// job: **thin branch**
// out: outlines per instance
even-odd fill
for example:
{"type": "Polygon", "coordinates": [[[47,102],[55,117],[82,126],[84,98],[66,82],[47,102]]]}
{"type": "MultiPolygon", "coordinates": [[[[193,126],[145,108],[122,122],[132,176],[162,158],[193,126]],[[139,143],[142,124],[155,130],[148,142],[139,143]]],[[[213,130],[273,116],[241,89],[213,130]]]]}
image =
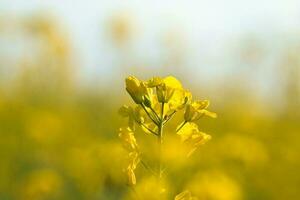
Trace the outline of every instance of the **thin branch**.
{"type": "Polygon", "coordinates": [[[176,131],[176,133],[180,131],[183,126],[188,122],[186,121],[184,121],[181,125],[176,131]]]}
{"type": "Polygon", "coordinates": [[[143,123],[139,123],[139,125],[143,126],[143,127],[153,134],[157,136],[158,136],[158,133],[157,133],[149,128],[144,124],[143,123]]]}
{"type": "Polygon", "coordinates": [[[159,121],[160,119],[158,115],[155,110],[151,107],[150,108],[151,110],[154,114],[157,120],[159,121]]]}
{"type": "Polygon", "coordinates": [[[168,119],[164,121],[164,124],[166,124],[174,115],[177,111],[175,109],[168,117],[168,119]]]}
{"type": "Polygon", "coordinates": [[[143,165],[145,169],[149,171],[151,173],[152,173],[153,176],[156,176],[156,174],[154,170],[152,170],[152,168],[146,164],[142,159],[141,162],[142,166],[143,165]]]}
{"type": "Polygon", "coordinates": [[[158,126],[159,125],[158,122],[154,121],[156,120],[154,119],[153,118],[147,110],[145,106],[142,104],[141,105],[142,107],[148,116],[153,122],[154,123],[158,126]]]}

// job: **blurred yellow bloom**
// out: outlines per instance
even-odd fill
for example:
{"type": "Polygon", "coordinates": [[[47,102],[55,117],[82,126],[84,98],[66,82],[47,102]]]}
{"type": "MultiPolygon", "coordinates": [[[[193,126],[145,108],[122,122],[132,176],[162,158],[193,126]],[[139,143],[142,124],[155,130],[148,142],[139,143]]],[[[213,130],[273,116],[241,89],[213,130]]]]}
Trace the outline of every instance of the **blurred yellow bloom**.
{"type": "Polygon", "coordinates": [[[161,85],[163,83],[163,79],[159,77],[154,77],[152,78],[146,82],[147,87],[151,88],[161,85]]]}
{"type": "Polygon", "coordinates": [[[19,192],[20,197],[18,199],[30,200],[51,199],[57,199],[61,198],[60,193],[63,188],[63,181],[61,177],[54,171],[50,169],[41,169],[31,172],[25,179],[19,192]]]}
{"type": "Polygon", "coordinates": [[[134,135],[133,131],[128,127],[124,128],[120,128],[119,131],[119,136],[123,142],[123,147],[130,152],[133,151],[137,150],[137,143],[135,138],[134,135]]]}
{"type": "Polygon", "coordinates": [[[130,152],[128,156],[128,164],[129,162],[128,167],[129,167],[134,170],[134,168],[135,170],[137,166],[140,161],[139,153],[135,151],[134,152],[130,152]]]}
{"type": "Polygon", "coordinates": [[[137,166],[140,161],[139,153],[135,151],[131,152],[130,152],[128,156],[128,166],[125,168],[124,172],[125,171],[127,179],[127,184],[131,186],[136,184],[136,177],[134,171],[135,170],[137,166]]]}
{"type": "Polygon", "coordinates": [[[187,190],[184,191],[180,193],[181,194],[176,195],[175,200],[196,200],[197,198],[192,196],[191,192],[187,190]]]}
{"type": "Polygon", "coordinates": [[[136,177],[132,168],[128,167],[126,170],[127,180],[127,184],[130,186],[132,186],[136,184],[136,177]]]}
{"type": "Polygon", "coordinates": [[[211,139],[211,136],[203,132],[200,132],[197,125],[198,124],[187,122],[184,127],[183,125],[182,128],[176,133],[181,136],[181,140],[184,144],[185,142],[189,148],[188,156],[189,156],[200,146],[204,144],[209,140],[211,139]]]}
{"type": "Polygon", "coordinates": [[[119,110],[119,114],[124,117],[128,117],[128,125],[131,130],[135,130],[134,122],[135,124],[135,122],[139,124],[144,122],[144,119],[140,112],[141,111],[141,107],[137,107],[133,108],[131,106],[123,105],[119,110]]]}
{"type": "Polygon", "coordinates": [[[208,116],[214,118],[218,117],[217,116],[217,114],[209,111],[205,109],[209,106],[209,102],[208,100],[204,100],[202,101],[196,101],[192,103],[187,105],[186,108],[184,116],[186,122],[187,121],[195,121],[199,119],[204,116],[208,116]]]}
{"type": "Polygon", "coordinates": [[[126,78],[126,89],[127,91],[130,95],[134,101],[134,102],[138,104],[142,104],[147,97],[148,93],[147,89],[144,83],[133,76],[128,76],[130,77],[126,78]]]}
{"type": "Polygon", "coordinates": [[[193,179],[187,186],[192,192],[194,194],[200,199],[219,200],[240,200],[244,199],[243,196],[243,192],[240,184],[233,177],[228,175],[221,170],[212,170],[206,171],[200,170],[199,172],[194,175],[193,179]]]}

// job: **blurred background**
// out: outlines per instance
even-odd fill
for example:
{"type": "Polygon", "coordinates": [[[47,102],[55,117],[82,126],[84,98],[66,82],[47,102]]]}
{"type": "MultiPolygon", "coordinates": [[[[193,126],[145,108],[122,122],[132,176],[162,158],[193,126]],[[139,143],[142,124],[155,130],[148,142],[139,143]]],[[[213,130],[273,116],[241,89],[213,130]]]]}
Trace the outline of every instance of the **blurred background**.
{"type": "MultiPolygon", "coordinates": [[[[132,103],[124,88],[124,78],[129,75],[134,75],[142,79],[158,76],[174,75],[199,99],[210,99],[211,110],[217,112],[219,117],[215,120],[205,119],[199,123],[200,129],[212,135],[212,140],[196,152],[189,160],[183,161],[176,157],[176,146],[169,145],[165,160],[171,169],[166,181],[169,200],[186,188],[202,200],[268,200],[300,199],[300,143],[300,2],[296,0],[206,1],[113,1],[7,0],[0,0],[0,200],[52,200],[135,199],[130,190],[125,184],[125,178],[122,172],[123,159],[125,154],[117,135],[118,127],[125,122],[116,113],[120,105],[132,103]]],[[[136,190],[143,199],[151,199],[151,192],[155,189],[151,179],[142,169],[138,169],[136,190]]]]}

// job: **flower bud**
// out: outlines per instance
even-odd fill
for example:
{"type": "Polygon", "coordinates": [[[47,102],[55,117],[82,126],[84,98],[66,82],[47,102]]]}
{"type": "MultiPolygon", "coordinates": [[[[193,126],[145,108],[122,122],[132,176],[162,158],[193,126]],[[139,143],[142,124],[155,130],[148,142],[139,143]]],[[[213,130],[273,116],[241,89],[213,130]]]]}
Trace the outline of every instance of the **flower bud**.
{"type": "Polygon", "coordinates": [[[130,95],[134,101],[135,103],[139,104],[143,103],[143,96],[148,94],[147,88],[146,87],[144,83],[139,80],[135,77],[133,76],[129,76],[131,77],[126,78],[126,89],[127,91],[130,95]]]}

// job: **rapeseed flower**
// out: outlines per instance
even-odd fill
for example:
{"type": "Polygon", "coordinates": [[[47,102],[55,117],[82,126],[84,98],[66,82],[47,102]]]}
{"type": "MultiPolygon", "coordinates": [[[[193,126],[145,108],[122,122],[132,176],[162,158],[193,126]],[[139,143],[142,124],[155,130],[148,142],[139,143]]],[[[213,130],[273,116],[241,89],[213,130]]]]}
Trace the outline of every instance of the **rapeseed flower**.
{"type": "MultiPolygon", "coordinates": [[[[129,152],[128,159],[128,165],[124,170],[127,176],[127,184],[133,187],[136,183],[136,178],[134,171],[139,163],[140,163],[160,180],[162,179],[164,171],[162,163],[162,152],[164,137],[164,127],[179,110],[184,110],[183,121],[174,131],[181,139],[182,143],[188,146],[187,156],[189,156],[200,146],[206,143],[211,137],[211,136],[200,131],[195,121],[199,120],[203,116],[208,116],[215,118],[216,114],[205,109],[209,106],[209,101],[193,101],[191,93],[185,89],[183,87],[179,80],[172,76],[168,76],[164,78],[158,77],[154,77],[146,81],[140,80],[133,76],[126,78],[126,90],[137,105],[133,107],[125,105],[119,109],[119,113],[124,117],[128,118],[128,127],[121,128],[118,136],[122,139],[124,148],[129,152]],[[144,132],[156,136],[158,143],[158,150],[157,169],[153,170],[143,159],[143,155],[138,148],[134,133],[136,125],[141,127],[144,132]]],[[[189,200],[196,199],[187,191],[186,191],[176,196],[174,200],[189,200]]],[[[162,188],[160,184],[158,189],[160,192],[162,188]]]]}
{"type": "Polygon", "coordinates": [[[217,116],[217,114],[213,112],[211,112],[205,109],[209,106],[209,102],[208,100],[204,100],[202,101],[196,101],[189,104],[187,104],[184,116],[185,121],[191,122],[192,121],[196,121],[200,119],[200,118],[204,116],[208,116],[214,118],[218,117],[217,116]]]}

